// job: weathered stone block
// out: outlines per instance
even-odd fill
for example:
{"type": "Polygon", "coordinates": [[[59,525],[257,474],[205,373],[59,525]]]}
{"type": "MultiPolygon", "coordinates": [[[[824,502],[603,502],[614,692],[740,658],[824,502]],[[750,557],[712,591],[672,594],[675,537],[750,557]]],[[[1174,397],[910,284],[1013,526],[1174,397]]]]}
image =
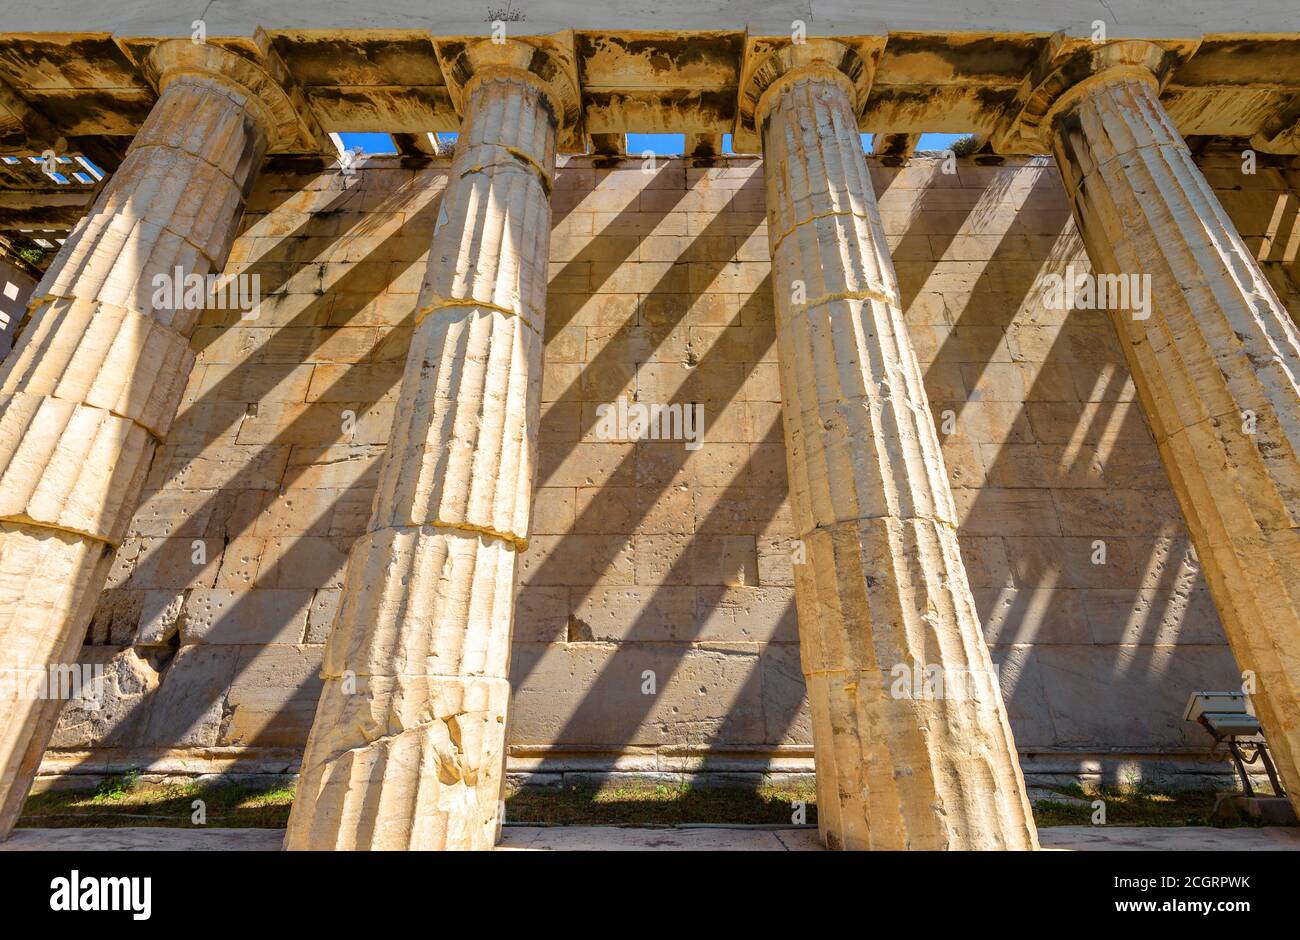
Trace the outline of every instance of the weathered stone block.
{"type": "Polygon", "coordinates": [[[266,589],[238,591],[230,589],[197,589],[190,593],[184,604],[184,617],[181,629],[181,642],[186,645],[201,643],[233,645],[296,644],[303,641],[313,594],[311,590],[282,590],[266,589]]]}

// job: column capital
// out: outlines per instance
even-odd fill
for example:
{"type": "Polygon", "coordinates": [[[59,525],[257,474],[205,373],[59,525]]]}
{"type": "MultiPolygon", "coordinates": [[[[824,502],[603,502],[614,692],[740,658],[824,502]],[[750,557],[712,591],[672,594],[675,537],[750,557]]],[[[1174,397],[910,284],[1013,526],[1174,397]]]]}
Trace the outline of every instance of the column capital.
{"type": "MultiPolygon", "coordinates": [[[[577,133],[581,115],[581,97],[571,31],[553,36],[513,38],[496,41],[488,39],[436,43],[436,47],[445,80],[458,114],[464,117],[469,94],[477,84],[492,75],[509,74],[537,88],[556,121],[557,137],[561,142],[577,133]]],[[[571,149],[562,143],[562,149],[571,149]]]]}
{"type": "Polygon", "coordinates": [[[1070,109],[1097,84],[1130,79],[1147,82],[1158,93],[1178,63],[1191,51],[1176,43],[1160,43],[1144,40],[1124,40],[1102,43],[1076,39],[1058,39],[1049,45],[1025,81],[1009,122],[992,135],[995,148],[1000,153],[1050,153],[1054,119],[1070,109]]]}
{"type": "Polygon", "coordinates": [[[855,117],[860,117],[869,93],[874,71],[874,62],[870,62],[849,45],[833,39],[817,37],[796,43],[788,39],[775,48],[761,51],[747,67],[741,81],[737,115],[737,130],[739,134],[752,133],[761,136],[763,124],[779,92],[800,77],[817,76],[840,85],[848,96],[855,117]]]}
{"type": "Polygon", "coordinates": [[[142,62],[143,73],[162,95],[173,83],[189,78],[199,77],[218,83],[229,91],[246,99],[249,111],[257,115],[268,137],[268,152],[303,149],[304,138],[311,138],[288,91],[263,67],[251,59],[209,43],[195,43],[187,39],[174,39],[161,42],[147,53],[142,62]]]}

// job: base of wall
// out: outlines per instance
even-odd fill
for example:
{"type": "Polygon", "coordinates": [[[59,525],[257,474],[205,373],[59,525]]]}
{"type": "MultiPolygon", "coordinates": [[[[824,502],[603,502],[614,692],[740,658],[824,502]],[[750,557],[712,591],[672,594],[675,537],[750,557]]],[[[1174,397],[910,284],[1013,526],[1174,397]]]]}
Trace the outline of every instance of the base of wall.
{"type": "MultiPolygon", "coordinates": [[[[520,753],[507,760],[507,781],[511,788],[678,786],[744,789],[771,787],[811,786],[815,780],[811,748],[791,748],[776,752],[576,752],[520,753]]],[[[199,751],[157,751],[128,749],[88,752],[48,751],[33,787],[33,793],[59,789],[94,789],[107,779],[130,773],[147,784],[235,784],[256,788],[291,785],[296,781],[301,752],[284,749],[213,749],[199,751]]],[[[1128,752],[1038,752],[1020,754],[1022,771],[1029,786],[1058,787],[1073,785],[1143,786],[1165,790],[1236,790],[1238,781],[1230,764],[1195,754],[1128,752]]]]}

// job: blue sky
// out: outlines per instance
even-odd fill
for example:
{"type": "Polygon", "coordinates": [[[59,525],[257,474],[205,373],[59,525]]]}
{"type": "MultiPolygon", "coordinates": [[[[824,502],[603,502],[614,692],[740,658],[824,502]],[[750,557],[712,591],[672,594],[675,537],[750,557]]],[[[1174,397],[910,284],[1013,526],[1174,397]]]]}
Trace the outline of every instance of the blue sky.
{"type": "Polygon", "coordinates": [[[391,153],[396,152],[390,135],[381,133],[341,133],[340,137],[345,148],[350,149],[361,146],[363,152],[368,154],[391,153]]]}
{"type": "MultiPolygon", "coordinates": [[[[383,133],[340,133],[340,137],[345,148],[361,147],[363,153],[370,154],[394,154],[396,150],[390,135],[383,133]]],[[[453,133],[439,133],[438,138],[443,141],[452,141],[458,136],[453,133]]]]}
{"type": "MultiPolygon", "coordinates": [[[[683,152],[684,134],[627,134],[627,153],[636,155],[648,150],[658,155],[677,155],[683,152]]],[[[363,152],[369,154],[395,153],[395,149],[390,135],[381,133],[340,133],[345,148],[361,147],[363,152]]],[[[916,150],[945,150],[963,134],[922,134],[916,150]]],[[[731,134],[724,134],[723,153],[731,153],[731,134]]],[[[863,133],[862,137],[864,149],[870,150],[872,135],[863,133]]],[[[440,139],[447,141],[455,140],[456,134],[439,134],[440,139]]]]}

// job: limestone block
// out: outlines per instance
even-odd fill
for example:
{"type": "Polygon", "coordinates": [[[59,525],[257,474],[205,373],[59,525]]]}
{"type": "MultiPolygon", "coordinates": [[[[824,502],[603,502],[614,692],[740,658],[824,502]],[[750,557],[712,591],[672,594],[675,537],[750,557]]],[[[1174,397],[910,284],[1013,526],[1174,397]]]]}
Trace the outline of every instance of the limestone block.
{"type": "Polygon", "coordinates": [[[536,490],[532,512],[532,529],[535,534],[556,535],[565,533],[574,525],[577,490],[569,487],[544,487],[536,490]]]}
{"type": "Polygon", "coordinates": [[[1141,535],[1159,532],[1169,525],[1170,519],[1176,519],[1176,502],[1172,494],[1165,490],[1115,488],[1106,490],[1080,489],[1064,491],[1054,495],[1058,517],[1065,530],[1099,536],[1141,535]]]}
{"type": "Polygon", "coordinates": [[[146,646],[160,646],[166,644],[178,630],[187,595],[183,592],[149,590],[142,592],[142,602],[138,624],[133,641],[133,645],[146,646]]]}
{"type": "Polygon", "coordinates": [[[256,582],[258,587],[269,589],[301,589],[326,588],[339,586],[352,540],[345,537],[329,537],[313,536],[291,537],[283,536],[267,539],[259,558],[256,582]]]}
{"type": "Polygon", "coordinates": [[[309,608],[305,644],[324,644],[332,628],[334,620],[337,614],[338,604],[341,594],[341,587],[316,591],[309,608]]]}
{"type": "Polygon", "coordinates": [[[93,617],[91,630],[87,634],[87,644],[110,644],[116,646],[130,645],[136,636],[140,621],[146,592],[122,587],[109,587],[101,592],[93,617]]]}
{"type": "Polygon", "coordinates": [[[273,402],[259,405],[256,415],[248,416],[239,426],[237,439],[239,444],[266,445],[272,443],[326,445],[341,443],[357,445],[386,444],[393,415],[393,403],[352,400],[311,403],[273,402]],[[345,425],[351,425],[351,434],[344,432],[345,425]]]}
{"type": "Polygon", "coordinates": [[[130,647],[87,646],[76,661],[79,667],[104,670],[93,695],[68,700],[61,712],[49,746],[57,748],[115,747],[130,743],[139,723],[138,712],[147,698],[158,687],[158,674],[151,663],[130,647]]]}
{"type": "Polygon", "coordinates": [[[520,581],[530,586],[605,585],[630,585],[635,583],[637,574],[637,547],[624,535],[571,535],[555,536],[537,535],[530,540],[529,547],[519,558],[520,581]]]}
{"type": "Polygon", "coordinates": [[[1205,731],[1181,719],[1189,689],[1232,687],[1237,671],[1230,651],[1224,645],[1166,647],[1165,646],[1111,647],[1050,645],[1039,648],[1019,646],[1005,654],[1017,663],[1004,662],[1000,675],[1018,735],[1021,722],[1044,730],[1024,736],[1027,749],[1053,739],[1082,749],[1103,749],[1110,740],[1132,741],[1135,747],[1170,746],[1162,742],[1179,741],[1194,752],[1205,751],[1205,731]],[[1117,674],[1133,677],[1133,681],[1118,684],[1113,679],[1117,674]],[[1038,673],[1032,679],[1024,676],[1026,671],[1038,673]]]}
{"type": "Polygon", "coordinates": [[[959,537],[959,545],[967,573],[968,582],[973,589],[1011,587],[1012,578],[1006,546],[1000,537],[968,536],[963,533],[959,537]]]}
{"type": "MultiPolygon", "coordinates": [[[[241,535],[229,541],[223,548],[215,579],[206,581],[202,586],[239,590],[247,590],[256,584],[262,559],[268,543],[267,539],[241,535]]],[[[173,546],[176,540],[169,540],[173,546]]]]}
{"type": "Polygon", "coordinates": [[[221,746],[266,747],[299,747],[306,741],[320,695],[320,648],[291,645],[242,646],[235,677],[226,697],[226,706],[218,739],[221,746]]]}
{"type": "MultiPolygon", "coordinates": [[[[573,531],[584,533],[628,533],[637,532],[650,535],[691,530],[696,517],[698,493],[681,488],[671,488],[661,493],[651,488],[613,487],[604,488],[584,487],[576,490],[577,508],[573,531]]],[[[719,527],[717,531],[736,531],[719,527]]]]}
{"type": "Polygon", "coordinates": [[[298,364],[291,367],[284,364],[215,363],[205,366],[201,377],[192,382],[186,396],[188,400],[201,399],[206,402],[230,401],[235,402],[299,402],[306,401],[315,366],[311,364],[298,364]]]}
{"type": "Polygon", "coordinates": [[[331,445],[324,449],[297,445],[289,452],[284,475],[293,480],[297,486],[308,489],[333,489],[346,488],[352,491],[366,491],[372,494],[378,482],[381,455],[385,452],[380,446],[357,444],[331,445]]]}
{"type": "Polygon", "coordinates": [[[256,516],[251,528],[251,535],[267,538],[290,538],[296,536],[324,537],[333,534],[336,510],[349,491],[341,488],[303,489],[294,487],[277,493],[265,493],[261,511],[256,516]]]}
{"type": "MultiPolygon", "coordinates": [[[[696,745],[739,745],[763,742],[765,729],[764,712],[768,705],[762,686],[758,643],[712,648],[705,646],[661,645],[642,647],[633,652],[615,645],[583,644],[517,646],[512,670],[517,676],[510,731],[513,741],[547,740],[560,745],[647,747],[681,741],[696,745]],[[648,672],[653,674],[654,694],[645,694],[648,672]]],[[[793,691],[791,709],[797,708],[799,695],[793,691]]]]}
{"type": "Polygon", "coordinates": [[[235,677],[240,654],[240,647],[202,644],[181,647],[160,673],[158,687],[146,700],[137,739],[141,743],[165,742],[172,747],[212,747],[218,744],[225,710],[227,693],[235,677]]]}
{"type": "Polygon", "coordinates": [[[1201,586],[1195,589],[1144,588],[1137,591],[1108,589],[1086,591],[1082,599],[1083,612],[1088,621],[1092,641],[1098,645],[1177,644],[1215,646],[1223,644],[1223,632],[1209,591],[1201,586]]]}
{"type": "Polygon", "coordinates": [[[634,540],[635,560],[635,574],[638,584],[684,584],[723,586],[751,586],[759,584],[757,546],[757,537],[752,535],[713,535],[706,530],[692,536],[679,534],[659,535],[637,535],[634,540]]]}
{"type": "Polygon", "coordinates": [[[132,519],[128,534],[146,537],[200,537],[204,535],[217,507],[211,493],[179,490],[146,490],[132,519]]]}
{"type": "Polygon", "coordinates": [[[960,489],[953,491],[958,521],[963,534],[995,536],[999,535],[1060,535],[1061,528],[1051,491],[1016,488],[1002,489],[991,485],[978,490],[960,489]]]}
{"type": "Polygon", "coordinates": [[[168,444],[159,449],[146,484],[149,489],[192,490],[234,489],[257,490],[277,490],[284,476],[291,450],[287,445],[270,445],[253,450],[223,446],[208,446],[200,449],[192,445],[168,444]]]}
{"type": "Polygon", "coordinates": [[[1061,587],[1077,589],[1135,588],[1139,586],[1142,572],[1137,570],[1133,542],[1122,538],[1103,540],[1104,563],[1098,563],[1096,539],[1081,537],[1010,536],[1002,540],[1014,585],[1021,587],[1032,587],[1046,583],[1061,587]]]}
{"type": "MultiPolygon", "coordinates": [[[[991,645],[1039,645],[1082,644],[1092,642],[1091,626],[1085,599],[1095,592],[1078,589],[1053,587],[1051,580],[1031,586],[1020,588],[1005,587],[972,589],[973,595],[986,642],[991,645]]],[[[1132,591],[1126,597],[1132,598],[1132,591]]]]}
{"type": "Polygon", "coordinates": [[[741,641],[769,643],[797,643],[798,637],[794,592],[788,587],[763,585],[760,574],[760,584],[756,587],[735,587],[719,589],[701,589],[698,593],[694,631],[701,641],[741,641]]]}
{"type": "Polygon", "coordinates": [[[181,629],[181,642],[186,645],[201,643],[245,645],[254,644],[295,644],[301,642],[306,630],[309,607],[313,593],[310,589],[302,590],[261,589],[241,592],[229,589],[193,589],[184,604],[184,618],[181,629]]]}
{"type": "Polygon", "coordinates": [[[565,587],[548,587],[521,585],[516,601],[515,621],[512,640],[512,644],[527,643],[543,643],[570,639],[573,635],[572,627],[578,627],[570,613],[569,589],[565,587]]]}

